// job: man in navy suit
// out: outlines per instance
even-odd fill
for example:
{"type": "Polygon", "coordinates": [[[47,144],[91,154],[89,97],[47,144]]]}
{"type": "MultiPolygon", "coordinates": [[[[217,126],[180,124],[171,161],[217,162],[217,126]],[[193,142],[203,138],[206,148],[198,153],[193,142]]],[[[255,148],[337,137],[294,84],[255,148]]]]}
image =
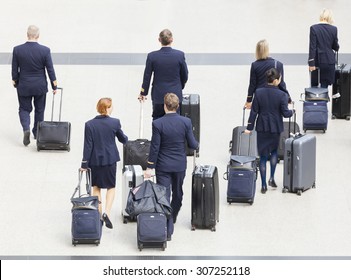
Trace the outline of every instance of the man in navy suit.
{"type": "Polygon", "coordinates": [[[338,51],[339,49],[338,39],[337,32],[337,27],[332,25],[333,19],[332,13],[329,9],[324,9],[320,16],[320,23],[310,26],[309,58],[308,63],[309,65],[309,69],[312,73],[312,78],[311,82],[312,86],[318,86],[318,72],[313,70],[319,69],[320,81],[321,87],[326,88],[330,85],[334,83],[335,79],[335,64],[336,60],[334,51],[338,51]]]}
{"type": "Polygon", "coordinates": [[[171,202],[172,212],[172,216],[168,221],[167,229],[169,241],[173,232],[173,223],[175,223],[178,213],[182,205],[183,191],[182,185],[186,174],[187,159],[185,146],[186,142],[191,149],[197,149],[199,144],[195,139],[192,129],[191,120],[176,113],[179,106],[179,99],[176,94],[169,93],[164,96],[164,104],[165,116],[153,121],[152,126],[152,135],[150,151],[148,161],[148,167],[145,173],[146,178],[150,178],[153,169],[155,169],[156,179],[157,183],[167,188],[167,197],[171,202]],[[172,194],[172,199],[170,200],[172,194]]]}
{"type": "Polygon", "coordinates": [[[145,100],[149,90],[152,75],[153,73],[153,78],[151,95],[153,107],[153,112],[152,116],[154,120],[161,117],[165,114],[163,107],[163,101],[164,97],[167,92],[172,92],[176,94],[181,102],[182,100],[182,91],[188,79],[188,71],[184,53],[171,47],[173,41],[173,37],[171,31],[167,29],[165,29],[159,33],[159,41],[162,46],[160,50],[149,53],[147,57],[142,86],[140,94],[138,99],[142,101],[145,100]]]}
{"type": "Polygon", "coordinates": [[[30,114],[33,108],[32,103],[33,101],[35,109],[34,122],[32,131],[35,139],[36,139],[37,127],[38,122],[43,121],[46,102],[46,94],[48,91],[46,72],[47,71],[54,94],[56,93],[57,85],[56,77],[49,47],[38,44],[39,32],[39,28],[33,25],[29,25],[27,32],[28,41],[21,45],[14,47],[13,51],[12,66],[12,83],[17,90],[19,105],[19,117],[24,132],[23,143],[26,147],[30,142],[30,114]]]}

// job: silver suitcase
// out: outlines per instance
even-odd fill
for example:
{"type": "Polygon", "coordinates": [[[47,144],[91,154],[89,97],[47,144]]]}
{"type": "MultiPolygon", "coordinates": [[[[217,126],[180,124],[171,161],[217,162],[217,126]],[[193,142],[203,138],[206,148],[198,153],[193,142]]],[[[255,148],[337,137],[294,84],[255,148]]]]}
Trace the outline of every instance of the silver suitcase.
{"type": "Polygon", "coordinates": [[[144,179],[142,166],[138,165],[126,165],[123,170],[122,197],[122,213],[123,223],[127,223],[129,221],[135,221],[137,217],[131,217],[125,210],[125,208],[127,204],[127,200],[130,190],[130,189],[143,183],[144,179]]]}
{"type": "Polygon", "coordinates": [[[292,192],[301,195],[304,190],[315,187],[316,173],[316,136],[308,134],[302,135],[303,134],[298,134],[293,137],[286,139],[285,146],[284,157],[283,192],[292,192]]]}

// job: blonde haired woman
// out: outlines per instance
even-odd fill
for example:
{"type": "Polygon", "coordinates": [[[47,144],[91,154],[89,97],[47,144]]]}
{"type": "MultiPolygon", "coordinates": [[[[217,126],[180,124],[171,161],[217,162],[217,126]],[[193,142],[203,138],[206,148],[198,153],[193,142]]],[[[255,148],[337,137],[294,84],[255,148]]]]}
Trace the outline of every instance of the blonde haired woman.
{"type": "MultiPolygon", "coordinates": [[[[96,107],[99,115],[85,123],[83,158],[81,166],[82,169],[91,168],[92,177],[93,195],[98,197],[101,203],[101,189],[106,189],[106,202],[105,211],[102,215],[102,218],[108,228],[113,228],[112,222],[109,218],[115,195],[116,175],[117,163],[120,159],[119,153],[115,140],[116,136],[120,143],[126,144],[128,137],[122,132],[120,120],[115,118],[110,117],[112,110],[112,98],[101,98],[98,102],[96,107]]],[[[100,202],[99,210],[102,214],[102,208],[100,202]]]]}
{"type": "Polygon", "coordinates": [[[311,86],[318,86],[318,74],[315,70],[319,67],[320,75],[320,81],[321,87],[326,88],[330,85],[334,83],[335,77],[335,66],[336,60],[334,50],[336,53],[339,49],[337,31],[337,27],[332,25],[333,21],[333,15],[331,10],[327,9],[323,9],[320,15],[320,22],[311,26],[310,28],[309,49],[309,57],[308,61],[309,69],[312,73],[311,78],[311,86]]]}
{"type": "Polygon", "coordinates": [[[287,93],[290,104],[291,101],[290,96],[286,88],[286,85],[284,81],[284,72],[283,65],[280,61],[276,60],[269,56],[269,46],[268,41],[264,39],[259,41],[256,45],[256,61],[251,64],[250,77],[247,99],[245,105],[246,109],[251,109],[251,105],[256,89],[263,87],[267,84],[266,75],[267,71],[272,68],[276,68],[281,75],[281,81],[279,87],[279,89],[287,93]]]}

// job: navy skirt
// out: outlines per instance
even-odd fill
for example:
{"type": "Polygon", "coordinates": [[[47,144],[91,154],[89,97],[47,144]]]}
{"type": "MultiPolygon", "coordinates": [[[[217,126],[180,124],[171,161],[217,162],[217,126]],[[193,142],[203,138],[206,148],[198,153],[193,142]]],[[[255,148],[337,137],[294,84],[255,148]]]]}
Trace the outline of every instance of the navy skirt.
{"type": "Polygon", "coordinates": [[[280,135],[279,133],[258,132],[257,132],[257,142],[258,152],[260,156],[268,156],[270,155],[272,151],[277,150],[279,145],[280,135]]]}
{"type": "Polygon", "coordinates": [[[116,173],[117,163],[114,163],[114,164],[106,166],[91,166],[92,180],[92,186],[98,187],[103,189],[114,188],[116,184],[116,173]]]}

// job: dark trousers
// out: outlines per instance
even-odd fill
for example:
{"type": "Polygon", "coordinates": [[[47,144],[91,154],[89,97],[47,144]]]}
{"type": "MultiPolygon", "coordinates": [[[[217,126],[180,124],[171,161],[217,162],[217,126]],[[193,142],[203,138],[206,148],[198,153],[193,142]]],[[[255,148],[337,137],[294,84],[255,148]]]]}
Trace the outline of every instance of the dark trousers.
{"type": "Polygon", "coordinates": [[[328,88],[328,86],[333,84],[335,80],[335,64],[320,64],[317,70],[311,72],[311,86],[315,87],[319,85],[319,81],[322,88],[328,88]]]}
{"type": "Polygon", "coordinates": [[[30,130],[30,113],[32,112],[33,108],[32,102],[34,105],[35,110],[34,115],[34,123],[32,131],[35,136],[37,132],[37,123],[44,120],[44,114],[46,102],[46,94],[42,94],[44,95],[26,96],[22,96],[18,95],[19,107],[19,114],[20,122],[24,131],[30,130]]]}
{"type": "Polygon", "coordinates": [[[178,214],[182,205],[183,193],[183,183],[185,176],[186,171],[178,172],[165,172],[156,170],[156,178],[157,184],[159,184],[166,187],[167,191],[166,191],[168,202],[169,200],[172,208],[172,216],[167,222],[167,232],[169,236],[173,234],[174,228],[173,221],[173,217],[176,217],[178,214]]]}

